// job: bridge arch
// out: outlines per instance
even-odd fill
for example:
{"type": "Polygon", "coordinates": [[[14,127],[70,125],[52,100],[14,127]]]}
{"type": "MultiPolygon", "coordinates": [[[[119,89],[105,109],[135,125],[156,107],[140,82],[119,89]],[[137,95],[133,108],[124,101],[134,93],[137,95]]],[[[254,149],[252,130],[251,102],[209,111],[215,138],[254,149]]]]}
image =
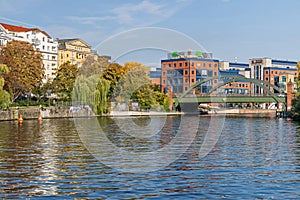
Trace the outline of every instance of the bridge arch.
{"type": "Polygon", "coordinates": [[[255,85],[260,87],[266,91],[276,102],[279,102],[278,96],[269,89],[268,87],[271,87],[276,90],[279,91],[280,94],[286,94],[280,88],[270,83],[262,81],[257,79],[247,78],[243,76],[231,75],[220,75],[216,76],[210,77],[201,81],[198,81],[197,83],[193,85],[185,92],[178,98],[179,101],[192,91],[192,90],[201,85],[209,81],[217,79],[228,79],[221,83],[219,84],[213,88],[209,91],[209,94],[216,90],[217,89],[229,83],[234,82],[243,81],[247,81],[254,84],[255,85]]]}

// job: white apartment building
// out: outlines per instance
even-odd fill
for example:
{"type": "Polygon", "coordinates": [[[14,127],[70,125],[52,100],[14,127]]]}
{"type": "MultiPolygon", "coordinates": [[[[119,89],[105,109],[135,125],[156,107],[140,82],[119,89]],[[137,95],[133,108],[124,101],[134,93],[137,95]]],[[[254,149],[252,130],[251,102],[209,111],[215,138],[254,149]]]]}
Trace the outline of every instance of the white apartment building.
{"type": "Polygon", "coordinates": [[[21,26],[17,26],[3,23],[0,23],[0,45],[6,45],[7,41],[16,40],[25,41],[33,45],[34,48],[42,53],[43,64],[45,69],[45,75],[43,80],[44,84],[47,80],[55,78],[55,72],[58,66],[58,42],[53,40],[53,38],[44,31],[37,28],[26,28],[21,26]]]}

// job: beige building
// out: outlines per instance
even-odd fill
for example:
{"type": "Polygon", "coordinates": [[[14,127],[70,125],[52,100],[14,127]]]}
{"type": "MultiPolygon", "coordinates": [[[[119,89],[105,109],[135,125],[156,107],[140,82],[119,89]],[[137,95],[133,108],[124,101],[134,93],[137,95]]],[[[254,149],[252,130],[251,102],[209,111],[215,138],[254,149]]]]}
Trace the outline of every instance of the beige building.
{"type": "Polygon", "coordinates": [[[81,67],[86,58],[90,55],[96,54],[92,50],[91,52],[91,47],[89,44],[78,38],[73,38],[75,39],[58,39],[59,46],[58,53],[58,66],[59,66],[69,61],[71,64],[75,64],[79,67],[81,67]]]}

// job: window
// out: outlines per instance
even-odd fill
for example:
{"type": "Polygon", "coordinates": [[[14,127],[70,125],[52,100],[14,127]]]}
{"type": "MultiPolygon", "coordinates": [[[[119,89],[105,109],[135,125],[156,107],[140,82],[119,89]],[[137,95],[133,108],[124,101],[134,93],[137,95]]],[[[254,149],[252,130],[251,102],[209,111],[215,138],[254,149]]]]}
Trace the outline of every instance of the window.
{"type": "Polygon", "coordinates": [[[277,74],[277,71],[275,71],[275,74],[277,74]]]}
{"type": "Polygon", "coordinates": [[[174,68],[176,68],[176,63],[174,63],[174,68]]]}
{"type": "Polygon", "coordinates": [[[163,84],[167,83],[165,82],[167,81],[163,80],[163,84]]]}
{"type": "Polygon", "coordinates": [[[203,67],[206,67],[206,63],[205,64],[204,62],[203,67]]]}
{"type": "Polygon", "coordinates": [[[282,76],[282,82],[284,82],[285,84],[286,80],[286,76],[282,76]]]}
{"type": "Polygon", "coordinates": [[[214,72],[214,76],[217,76],[217,72],[214,72]]]}
{"type": "Polygon", "coordinates": [[[211,64],[209,64],[209,67],[211,67],[211,64]]]}
{"type": "Polygon", "coordinates": [[[188,75],[188,71],[186,69],[185,71],[185,75],[188,75]]]}
{"type": "Polygon", "coordinates": [[[266,79],[267,82],[269,80],[267,76],[266,79]]]}
{"type": "Polygon", "coordinates": [[[194,79],[192,79],[191,82],[194,83],[194,79]]]}
{"type": "Polygon", "coordinates": [[[197,63],[197,66],[200,67],[202,65],[199,63],[197,63]]]}
{"type": "Polygon", "coordinates": [[[44,38],[43,36],[42,41],[45,42],[45,37],[44,38]]]}
{"type": "Polygon", "coordinates": [[[188,83],[188,79],[185,79],[185,83],[188,83]]]}
{"type": "Polygon", "coordinates": [[[171,67],[171,64],[169,64],[169,67],[171,67]]]}
{"type": "Polygon", "coordinates": [[[182,63],[179,63],[179,66],[182,67],[182,63]]]}
{"type": "Polygon", "coordinates": [[[189,63],[185,62],[185,66],[188,66],[188,64],[189,63]]]}
{"type": "Polygon", "coordinates": [[[194,66],[194,62],[193,61],[191,65],[194,66]]]}
{"type": "Polygon", "coordinates": [[[190,72],[193,74],[195,74],[195,71],[193,70],[190,72]]]}
{"type": "Polygon", "coordinates": [[[214,64],[214,67],[217,68],[217,64],[214,64]]]}
{"type": "Polygon", "coordinates": [[[166,72],[163,72],[163,76],[167,75],[166,74],[166,72]]]}
{"type": "Polygon", "coordinates": [[[267,71],[264,73],[269,74],[269,72],[267,71]]]}
{"type": "Polygon", "coordinates": [[[45,46],[43,44],[42,49],[45,50],[45,46]]]}

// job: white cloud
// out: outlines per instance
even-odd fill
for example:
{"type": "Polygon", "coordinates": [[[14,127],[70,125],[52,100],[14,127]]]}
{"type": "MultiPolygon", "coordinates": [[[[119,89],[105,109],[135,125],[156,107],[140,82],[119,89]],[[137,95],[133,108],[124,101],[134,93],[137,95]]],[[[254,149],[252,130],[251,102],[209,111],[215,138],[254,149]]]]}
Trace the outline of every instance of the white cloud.
{"type": "Polygon", "coordinates": [[[107,21],[111,23],[114,22],[118,25],[121,25],[126,27],[130,27],[149,26],[164,20],[172,16],[180,9],[187,4],[191,3],[191,0],[178,0],[174,2],[164,0],[158,1],[144,0],[136,4],[132,3],[126,3],[114,8],[107,12],[107,15],[101,16],[92,16],[87,17],[83,16],[67,16],[66,19],[70,20],[77,23],[84,24],[88,24],[97,26],[101,23],[107,21]]]}
{"type": "Polygon", "coordinates": [[[140,15],[140,18],[145,18],[145,15],[159,16],[163,16],[164,14],[163,9],[164,11],[165,5],[157,3],[153,3],[147,0],[145,0],[138,4],[126,4],[116,8],[112,10],[112,12],[116,17],[119,23],[122,24],[131,24],[135,21],[138,21],[136,15],[140,15]]]}
{"type": "Polygon", "coordinates": [[[94,25],[98,23],[99,22],[103,21],[112,20],[116,18],[112,16],[95,17],[86,17],[70,16],[66,16],[66,19],[68,19],[77,23],[84,24],[90,24],[90,25],[94,24],[94,25]]]}

